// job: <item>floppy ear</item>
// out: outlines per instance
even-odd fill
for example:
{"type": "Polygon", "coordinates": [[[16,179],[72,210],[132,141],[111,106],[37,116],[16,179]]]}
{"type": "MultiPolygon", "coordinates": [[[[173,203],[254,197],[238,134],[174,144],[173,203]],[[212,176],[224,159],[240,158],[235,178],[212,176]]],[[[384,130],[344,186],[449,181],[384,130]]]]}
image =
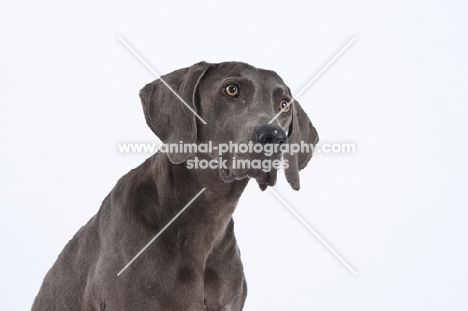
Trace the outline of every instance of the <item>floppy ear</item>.
{"type": "MultiPolygon", "coordinates": [[[[288,133],[288,144],[297,144],[301,145],[301,141],[310,146],[310,144],[316,145],[319,140],[318,134],[307,115],[297,101],[295,101],[291,104],[292,108],[292,119],[288,133]]],[[[312,156],[314,151],[310,147],[308,152],[299,152],[292,155],[288,152],[283,154],[283,158],[288,161],[289,167],[285,171],[286,179],[294,190],[299,190],[300,184],[299,171],[306,167],[312,156]]]]}
{"type": "MultiPolygon", "coordinates": [[[[196,115],[160,80],[162,79],[195,111],[196,107],[195,103],[198,86],[211,65],[205,62],[200,62],[190,67],[177,70],[171,73],[165,75],[142,88],[139,93],[143,108],[147,124],[151,129],[161,140],[164,144],[178,144],[182,141],[185,144],[191,144],[196,142],[197,133],[196,124],[196,115]]],[[[173,163],[178,164],[187,160],[190,155],[189,153],[175,152],[171,153],[167,153],[169,160],[173,163]]]]}

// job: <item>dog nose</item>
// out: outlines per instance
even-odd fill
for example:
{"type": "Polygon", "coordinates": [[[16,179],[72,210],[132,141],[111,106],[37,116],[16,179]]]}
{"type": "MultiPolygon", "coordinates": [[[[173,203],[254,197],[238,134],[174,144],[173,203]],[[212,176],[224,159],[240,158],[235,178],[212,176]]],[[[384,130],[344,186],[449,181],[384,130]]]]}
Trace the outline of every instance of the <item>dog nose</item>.
{"type": "Polygon", "coordinates": [[[281,128],[281,127],[273,125],[268,124],[258,127],[256,135],[257,141],[263,144],[272,144],[277,143],[282,144],[287,142],[286,132],[281,128]]]}

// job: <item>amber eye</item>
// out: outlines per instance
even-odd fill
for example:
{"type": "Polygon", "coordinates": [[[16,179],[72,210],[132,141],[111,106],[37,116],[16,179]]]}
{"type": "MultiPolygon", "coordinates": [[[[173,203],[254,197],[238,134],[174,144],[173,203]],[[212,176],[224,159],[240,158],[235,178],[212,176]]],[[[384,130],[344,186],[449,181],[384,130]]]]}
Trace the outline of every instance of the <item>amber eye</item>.
{"type": "Polygon", "coordinates": [[[292,103],[289,105],[288,106],[289,102],[285,100],[281,101],[281,102],[279,106],[279,109],[277,110],[281,111],[281,109],[283,113],[285,113],[289,111],[290,111],[292,103]],[[282,110],[283,109],[285,110],[282,110]]]}
{"type": "Polygon", "coordinates": [[[237,97],[239,94],[239,90],[238,86],[234,84],[229,84],[225,89],[226,94],[230,96],[231,97],[237,97]]]}

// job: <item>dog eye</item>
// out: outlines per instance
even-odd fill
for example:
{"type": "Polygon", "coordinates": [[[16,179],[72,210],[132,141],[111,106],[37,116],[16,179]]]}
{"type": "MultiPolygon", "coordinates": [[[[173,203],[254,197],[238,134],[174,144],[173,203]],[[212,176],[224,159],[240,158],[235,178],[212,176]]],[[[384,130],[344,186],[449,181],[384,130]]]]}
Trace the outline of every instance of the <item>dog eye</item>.
{"type": "Polygon", "coordinates": [[[229,84],[225,89],[226,94],[230,96],[231,97],[237,97],[239,94],[239,90],[238,86],[234,84],[229,84]]]}
{"type": "Polygon", "coordinates": [[[284,107],[283,113],[285,113],[289,111],[290,111],[292,103],[288,106],[289,101],[284,100],[280,103],[278,111],[281,111],[284,107]],[[286,107],[288,108],[285,108],[286,107]]]}

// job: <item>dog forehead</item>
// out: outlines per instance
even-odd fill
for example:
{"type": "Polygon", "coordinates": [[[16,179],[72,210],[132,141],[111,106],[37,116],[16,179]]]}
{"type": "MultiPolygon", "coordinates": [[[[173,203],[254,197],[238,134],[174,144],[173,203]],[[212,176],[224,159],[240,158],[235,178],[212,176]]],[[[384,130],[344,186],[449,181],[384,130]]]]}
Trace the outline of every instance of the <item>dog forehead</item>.
{"type": "Polygon", "coordinates": [[[222,62],[224,63],[215,64],[214,69],[210,71],[208,75],[211,79],[222,80],[230,78],[249,78],[254,80],[258,80],[260,76],[259,70],[253,66],[246,63],[238,62],[222,62]]]}
{"type": "Polygon", "coordinates": [[[209,73],[207,79],[221,83],[226,80],[240,78],[251,80],[255,84],[261,84],[264,86],[280,86],[285,89],[287,89],[287,87],[279,75],[275,71],[258,68],[246,63],[240,62],[222,62],[224,63],[215,64],[215,68],[209,73]]]}

